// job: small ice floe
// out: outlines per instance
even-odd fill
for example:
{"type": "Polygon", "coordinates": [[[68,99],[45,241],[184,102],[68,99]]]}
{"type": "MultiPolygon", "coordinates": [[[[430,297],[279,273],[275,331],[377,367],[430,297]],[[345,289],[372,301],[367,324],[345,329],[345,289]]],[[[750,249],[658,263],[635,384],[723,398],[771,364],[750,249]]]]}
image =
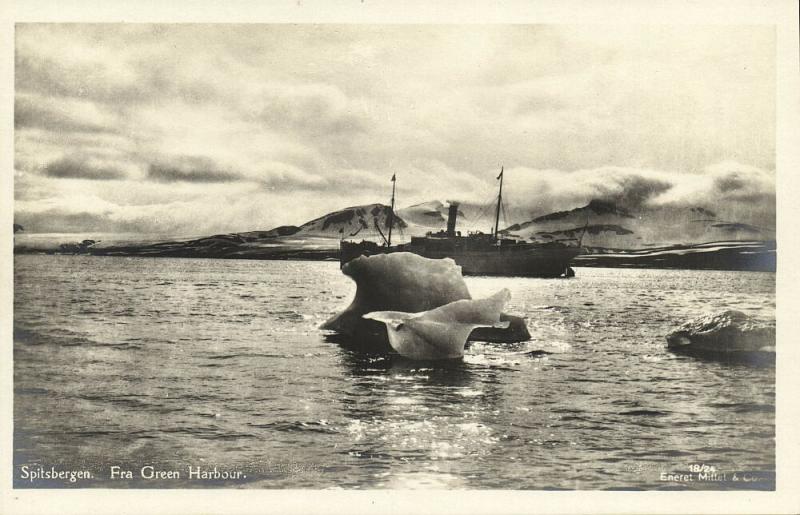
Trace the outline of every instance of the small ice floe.
{"type": "Polygon", "coordinates": [[[717,314],[702,316],[686,323],[666,336],[667,346],[672,351],[692,354],[719,355],[725,356],[747,353],[765,353],[775,355],[775,327],[774,322],[759,320],[739,311],[728,310],[717,314]]]}
{"type": "Polygon", "coordinates": [[[378,311],[365,314],[363,318],[382,322],[386,325],[390,346],[405,358],[426,360],[463,358],[465,345],[470,334],[476,327],[507,327],[509,323],[499,320],[503,307],[510,298],[510,293],[506,288],[490,297],[476,300],[465,299],[454,301],[431,310],[417,313],[410,313],[398,311],[378,311]]]}

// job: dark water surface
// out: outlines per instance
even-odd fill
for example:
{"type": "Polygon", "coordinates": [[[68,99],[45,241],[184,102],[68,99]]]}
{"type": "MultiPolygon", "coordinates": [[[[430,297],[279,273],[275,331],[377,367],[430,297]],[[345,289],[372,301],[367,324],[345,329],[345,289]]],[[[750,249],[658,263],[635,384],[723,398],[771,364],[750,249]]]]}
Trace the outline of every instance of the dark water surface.
{"type": "Polygon", "coordinates": [[[667,353],[663,336],[688,319],[709,312],[734,308],[769,320],[775,317],[774,274],[707,271],[641,270],[579,268],[575,279],[466,278],[472,294],[479,298],[506,286],[513,294],[507,312],[526,316],[533,339],[521,345],[472,344],[463,362],[435,364],[354,353],[326,340],[318,325],[349,304],[356,287],[333,262],[313,262],[122,258],[16,255],[14,345],[15,486],[28,486],[327,488],[392,488],[663,489],[774,488],[775,367],[724,363],[667,353]],[[87,471],[92,479],[31,480],[23,477],[22,466],[28,470],[87,471]],[[141,479],[143,466],[179,473],[181,478],[141,479]],[[189,476],[189,469],[224,472],[240,478],[211,480],[189,476]],[[132,472],[133,479],[109,479],[113,465],[132,472]],[[691,474],[693,480],[665,481],[661,473],[691,474]],[[717,474],[700,481],[695,469],[712,466],[717,474]]]}

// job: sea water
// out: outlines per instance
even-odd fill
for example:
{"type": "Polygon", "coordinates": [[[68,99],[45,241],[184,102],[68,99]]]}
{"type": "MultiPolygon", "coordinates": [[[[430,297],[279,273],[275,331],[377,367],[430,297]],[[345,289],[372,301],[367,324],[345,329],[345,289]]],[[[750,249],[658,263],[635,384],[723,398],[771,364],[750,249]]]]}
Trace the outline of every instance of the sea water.
{"type": "Polygon", "coordinates": [[[705,313],[736,309],[765,320],[775,317],[775,275],[768,273],[580,268],[572,279],[465,278],[472,294],[477,298],[508,287],[513,296],[505,311],[526,317],[532,339],[520,344],[471,344],[462,362],[418,363],[394,356],[366,355],[333,342],[318,326],[350,303],[356,287],[333,262],[268,261],[24,255],[14,258],[14,485],[20,487],[470,488],[553,489],[772,489],[775,484],[775,366],[724,362],[672,354],[665,349],[665,335],[685,321],[705,313]]]}

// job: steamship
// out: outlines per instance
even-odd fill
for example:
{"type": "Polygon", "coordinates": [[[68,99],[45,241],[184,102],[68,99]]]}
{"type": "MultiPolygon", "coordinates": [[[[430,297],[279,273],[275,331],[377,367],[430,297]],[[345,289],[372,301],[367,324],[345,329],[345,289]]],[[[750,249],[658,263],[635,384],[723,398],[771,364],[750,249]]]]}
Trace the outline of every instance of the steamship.
{"type": "Polygon", "coordinates": [[[344,240],[340,241],[340,265],[344,264],[360,256],[399,252],[410,252],[429,258],[452,258],[462,269],[464,275],[518,276],[535,277],[569,277],[575,274],[569,266],[572,259],[581,253],[581,242],[571,245],[560,242],[534,243],[503,237],[499,233],[499,220],[502,204],[503,168],[497,178],[500,182],[493,230],[488,234],[480,232],[471,232],[464,236],[456,228],[458,213],[458,203],[450,202],[446,230],[428,234],[423,237],[412,237],[409,243],[392,245],[391,241],[394,213],[396,176],[392,177],[393,187],[388,222],[388,235],[382,244],[370,241],[355,242],[344,240]]]}

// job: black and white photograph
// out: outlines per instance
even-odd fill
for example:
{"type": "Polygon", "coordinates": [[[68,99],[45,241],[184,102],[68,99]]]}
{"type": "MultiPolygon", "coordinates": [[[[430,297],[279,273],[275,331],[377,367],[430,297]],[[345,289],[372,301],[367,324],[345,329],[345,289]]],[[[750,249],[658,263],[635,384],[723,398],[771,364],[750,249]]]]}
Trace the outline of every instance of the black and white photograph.
{"type": "MultiPolygon", "coordinates": [[[[9,486],[14,492],[80,490],[294,491],[499,490],[547,492],[653,491],[771,494],[787,486],[779,468],[777,376],[793,338],[777,338],[780,281],[792,258],[785,225],[778,234],[780,176],[797,174],[780,163],[781,24],[777,22],[634,22],[621,16],[596,24],[521,20],[487,21],[272,21],[255,17],[244,21],[16,20],[13,25],[13,78],[7,101],[13,120],[9,177],[13,231],[6,349],[9,362],[9,486]]],[[[775,1],[776,12],[798,8],[775,1]]]]}

